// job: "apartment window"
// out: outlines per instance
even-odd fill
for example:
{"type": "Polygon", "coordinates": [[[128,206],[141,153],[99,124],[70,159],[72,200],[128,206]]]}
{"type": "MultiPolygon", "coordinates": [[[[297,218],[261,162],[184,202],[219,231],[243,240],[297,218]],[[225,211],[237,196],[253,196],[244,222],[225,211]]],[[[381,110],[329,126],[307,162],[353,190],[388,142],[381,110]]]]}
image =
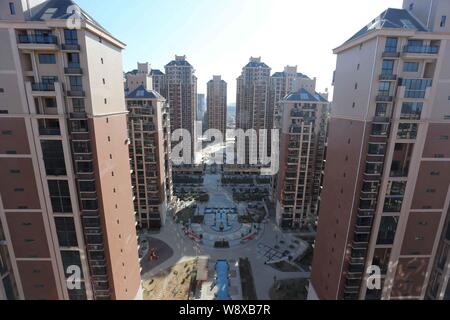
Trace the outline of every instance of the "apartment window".
{"type": "Polygon", "coordinates": [[[52,207],[54,213],[72,213],[72,208],[71,204],[70,193],[68,183],[66,180],[49,180],[48,185],[52,207]]]}
{"type": "Polygon", "coordinates": [[[39,54],[39,63],[42,64],[56,64],[56,58],[54,54],[39,54]]]}
{"type": "Polygon", "coordinates": [[[73,133],[77,133],[88,132],[88,125],[86,120],[73,120],[72,122],[71,120],[71,125],[72,131],[73,133]]]}
{"type": "Polygon", "coordinates": [[[94,171],[92,162],[84,161],[80,161],[76,163],[77,171],[80,173],[93,173],[94,171]]]}
{"type": "Polygon", "coordinates": [[[73,152],[77,154],[87,154],[91,153],[91,147],[89,141],[74,141],[73,144],[73,152]]]}
{"type": "Polygon", "coordinates": [[[16,11],[15,4],[13,2],[9,2],[9,7],[11,16],[12,15],[16,15],[16,11]]]}
{"type": "Polygon", "coordinates": [[[449,140],[449,136],[445,135],[441,135],[440,137],[439,135],[439,140],[445,140],[443,141],[448,140],[449,140]]]}
{"type": "Polygon", "coordinates": [[[386,40],[385,48],[385,52],[393,53],[397,52],[398,40],[398,38],[388,37],[386,40]]]}
{"type": "Polygon", "coordinates": [[[77,247],[78,245],[75,226],[73,218],[69,217],[56,217],[55,222],[58,239],[59,245],[62,247],[77,247]]]}
{"type": "Polygon", "coordinates": [[[376,105],[375,116],[378,117],[388,117],[388,113],[387,112],[388,108],[388,104],[386,103],[377,103],[376,105]]]}
{"type": "Polygon", "coordinates": [[[81,181],[80,180],[79,185],[80,192],[95,192],[96,190],[95,182],[93,181],[81,181]]]}
{"type": "Polygon", "coordinates": [[[391,83],[386,81],[381,81],[379,84],[379,95],[382,96],[389,96],[390,94],[391,83]]]}
{"type": "Polygon", "coordinates": [[[447,15],[446,17],[445,15],[441,17],[440,27],[445,27],[446,23],[447,15]]]}
{"type": "Polygon", "coordinates": [[[85,103],[83,98],[73,98],[72,100],[73,112],[80,113],[84,113],[85,111],[85,103]]]}
{"type": "Polygon", "coordinates": [[[382,75],[391,75],[393,74],[394,64],[394,60],[383,60],[382,67],[382,75]]]}
{"type": "Polygon", "coordinates": [[[386,145],[384,144],[380,144],[370,143],[368,147],[368,154],[371,155],[384,155],[386,149],[386,145]]]}
{"type": "Polygon", "coordinates": [[[406,72],[418,72],[419,67],[419,63],[417,62],[405,62],[404,64],[403,71],[406,72]]]}
{"type": "Polygon", "coordinates": [[[8,136],[12,135],[12,130],[5,130],[1,131],[1,134],[4,135],[8,135],[8,136]]]}
{"type": "Polygon", "coordinates": [[[358,88],[358,83],[355,83],[354,89],[357,90],[358,88]]]}
{"type": "Polygon", "coordinates": [[[77,45],[78,43],[77,30],[73,29],[65,29],[64,31],[65,43],[71,45],[77,45]]]}
{"type": "Polygon", "coordinates": [[[44,98],[43,103],[45,108],[55,108],[57,107],[57,103],[55,98],[44,98]]]}
{"type": "Polygon", "coordinates": [[[98,208],[98,204],[97,200],[82,200],[82,204],[83,210],[97,210],[98,208]]]}
{"type": "Polygon", "coordinates": [[[104,98],[104,104],[107,104],[107,100],[108,99],[104,98]]]}
{"type": "Polygon", "coordinates": [[[417,123],[400,123],[399,125],[397,137],[399,139],[416,139],[417,137],[419,126],[417,123]]]}
{"type": "Polygon", "coordinates": [[[381,218],[381,221],[378,235],[377,244],[382,245],[388,245],[393,244],[395,237],[396,232],[399,218],[394,216],[385,216],[381,218]]]}
{"type": "Polygon", "coordinates": [[[57,176],[66,175],[66,169],[65,164],[64,153],[63,149],[62,142],[58,140],[41,140],[41,146],[43,154],[44,163],[47,175],[53,176],[57,176]]]}
{"type": "Polygon", "coordinates": [[[71,90],[74,91],[82,91],[82,77],[78,76],[70,76],[69,78],[71,90]]]}
{"type": "Polygon", "coordinates": [[[104,64],[104,60],[105,59],[101,58],[101,64],[104,64]]]}
{"type": "Polygon", "coordinates": [[[415,102],[405,102],[402,104],[401,115],[401,119],[404,120],[418,120],[422,117],[421,116],[423,105],[423,103],[415,102]]]}
{"type": "Polygon", "coordinates": [[[68,67],[71,68],[80,68],[80,57],[78,53],[68,53],[67,55],[68,67]]]}
{"type": "Polygon", "coordinates": [[[432,86],[432,80],[430,79],[403,79],[400,84],[400,86],[402,86],[406,87],[405,94],[405,98],[417,98],[422,99],[424,98],[426,93],[426,89],[431,86],[432,86]]]}
{"type": "Polygon", "coordinates": [[[0,88],[0,93],[4,93],[4,88],[0,88]]]}

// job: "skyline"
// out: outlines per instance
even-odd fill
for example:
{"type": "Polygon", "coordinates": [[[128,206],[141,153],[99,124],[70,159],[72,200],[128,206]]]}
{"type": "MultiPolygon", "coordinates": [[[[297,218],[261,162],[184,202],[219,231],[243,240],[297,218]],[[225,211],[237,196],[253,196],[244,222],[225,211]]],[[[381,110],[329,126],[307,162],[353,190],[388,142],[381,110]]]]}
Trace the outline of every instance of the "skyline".
{"type": "Polygon", "coordinates": [[[215,75],[220,75],[228,84],[228,103],[234,103],[236,99],[236,79],[251,56],[259,57],[272,68],[272,73],[283,70],[285,65],[298,66],[298,71],[312,78],[317,77],[317,90],[323,93],[326,88],[332,93],[332,77],[336,62],[332,50],[341,44],[388,7],[401,7],[402,0],[389,0],[369,1],[347,0],[346,5],[353,10],[347,12],[343,11],[341,2],[325,0],[304,3],[294,0],[281,0],[274,3],[268,0],[248,0],[244,3],[237,0],[230,0],[226,3],[216,2],[212,6],[208,0],[185,1],[181,0],[164,1],[158,0],[143,4],[142,1],[133,0],[127,1],[127,6],[123,7],[123,1],[111,0],[105,9],[101,1],[78,0],[77,3],[108,30],[127,45],[124,55],[124,72],[135,69],[137,62],[149,62],[154,69],[164,70],[164,66],[178,55],[186,55],[188,61],[194,66],[198,80],[198,93],[206,93],[206,83],[215,75]],[[298,40],[291,40],[294,28],[298,28],[300,36],[298,40]],[[279,37],[278,44],[266,40],[279,37]],[[142,28],[148,28],[148,34],[143,35],[142,28]],[[240,49],[230,51],[230,44],[240,49]],[[309,12],[320,12],[324,16],[319,16],[309,12]],[[314,26],[314,32],[308,32],[310,26],[314,26]],[[323,61],[312,65],[310,61],[323,61]],[[323,10],[324,5],[328,6],[328,10],[323,10]],[[358,12],[357,17],[352,12],[358,12]],[[254,26],[251,31],[248,26],[254,26]],[[115,16],[120,11],[120,16],[115,16]]]}

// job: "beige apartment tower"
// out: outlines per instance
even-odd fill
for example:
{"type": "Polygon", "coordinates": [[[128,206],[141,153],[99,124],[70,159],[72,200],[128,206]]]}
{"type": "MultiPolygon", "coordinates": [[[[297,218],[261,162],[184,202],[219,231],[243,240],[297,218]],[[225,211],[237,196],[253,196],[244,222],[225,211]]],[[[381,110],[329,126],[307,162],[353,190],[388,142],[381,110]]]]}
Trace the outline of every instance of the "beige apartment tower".
{"type": "Polygon", "coordinates": [[[221,131],[224,137],[226,133],[227,103],[227,83],[219,76],[213,76],[213,79],[207,83],[207,105],[208,129],[216,129],[221,131]]]}
{"type": "MultiPolygon", "coordinates": [[[[169,109],[165,99],[159,93],[143,85],[141,85],[126,95],[126,103],[129,111],[128,120],[128,125],[130,140],[130,154],[132,174],[132,181],[135,199],[134,206],[139,228],[148,229],[157,229],[165,224],[168,208],[172,200],[172,179],[171,174],[172,170],[170,156],[171,145],[170,136],[170,126],[169,109]]],[[[146,79],[140,82],[151,84],[151,80],[146,79]]],[[[149,78],[151,73],[146,72],[149,78]]]]}
{"type": "Polygon", "coordinates": [[[0,2],[0,256],[0,297],[10,299],[134,299],[140,297],[140,272],[131,185],[125,100],[123,90],[122,55],[123,44],[111,35],[81,10],[79,29],[66,21],[67,14],[75,3],[68,1],[9,0],[0,2]],[[66,280],[71,274],[71,267],[81,272],[75,288],[68,287],[66,280]]]}
{"type": "Polygon", "coordinates": [[[314,225],[316,220],[321,188],[322,173],[324,162],[329,104],[325,97],[315,92],[315,87],[303,86],[298,82],[299,88],[292,87],[292,92],[284,97],[279,103],[274,125],[280,131],[279,158],[280,169],[276,178],[275,191],[277,224],[283,229],[299,229],[308,225],[314,225]]]}
{"type": "MultiPolygon", "coordinates": [[[[161,93],[166,99],[169,105],[171,130],[172,132],[177,129],[185,129],[190,132],[192,140],[192,149],[193,151],[196,140],[197,98],[197,78],[194,74],[195,71],[192,65],[186,60],[186,56],[175,56],[175,59],[173,60],[165,66],[165,75],[164,86],[161,93]]],[[[194,158],[194,153],[192,150],[192,159],[194,158]]]]}
{"type": "Polygon", "coordinates": [[[349,40],[334,51],[338,56],[334,82],[335,86],[330,127],[324,185],[321,202],[309,298],[331,299],[449,299],[449,252],[450,228],[448,216],[450,200],[450,24],[450,2],[446,0],[404,0],[403,9],[388,9],[349,40]],[[367,271],[373,266],[378,267],[381,274],[381,287],[367,287],[367,271]]]}

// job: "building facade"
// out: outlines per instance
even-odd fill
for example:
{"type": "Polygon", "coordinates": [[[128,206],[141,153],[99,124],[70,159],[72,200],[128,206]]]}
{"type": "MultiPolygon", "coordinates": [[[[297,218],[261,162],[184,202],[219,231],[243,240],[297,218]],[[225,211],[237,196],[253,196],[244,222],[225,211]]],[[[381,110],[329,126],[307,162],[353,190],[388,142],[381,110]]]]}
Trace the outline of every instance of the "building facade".
{"type": "MultiPolygon", "coordinates": [[[[251,57],[249,63],[242,69],[242,73],[237,79],[236,114],[236,129],[241,129],[245,131],[253,128],[257,132],[261,129],[266,129],[266,125],[267,113],[269,108],[270,98],[270,74],[271,70],[269,66],[262,62],[260,57],[257,58],[251,57]]],[[[251,159],[250,154],[254,155],[258,155],[260,151],[259,142],[250,143],[246,138],[245,149],[245,166],[251,165],[251,159]]],[[[262,151],[260,152],[267,152],[267,145],[262,151]]]]}
{"type": "Polygon", "coordinates": [[[337,63],[324,184],[321,203],[309,298],[330,299],[423,299],[429,297],[441,299],[448,295],[448,215],[450,200],[450,96],[450,48],[450,24],[446,19],[450,14],[450,3],[446,1],[428,1],[406,0],[402,9],[388,9],[336,50],[337,63]],[[368,270],[373,269],[381,274],[381,287],[368,286],[368,270]]]}
{"type": "Polygon", "coordinates": [[[208,120],[208,129],[216,129],[223,133],[224,139],[226,134],[227,106],[227,83],[219,76],[213,76],[213,79],[207,83],[207,104],[208,114],[207,112],[208,120]]]}
{"type": "Polygon", "coordinates": [[[279,113],[275,121],[275,126],[280,132],[279,159],[280,169],[277,176],[275,193],[276,201],[276,219],[279,226],[284,229],[295,229],[314,224],[316,219],[319,199],[321,188],[322,172],[324,165],[326,134],[329,104],[327,100],[313,89],[300,86],[296,91],[293,87],[293,92],[284,97],[279,104],[279,113]]]}
{"type": "Polygon", "coordinates": [[[144,88],[148,88],[151,90],[153,87],[153,77],[152,75],[153,71],[149,63],[138,63],[137,69],[126,73],[125,76],[125,89],[126,93],[130,93],[134,91],[139,87],[144,85],[144,88]]]}
{"type": "Polygon", "coordinates": [[[175,60],[172,61],[165,66],[165,87],[162,94],[166,99],[169,105],[171,130],[172,132],[177,129],[185,129],[190,132],[192,141],[192,159],[194,159],[194,144],[196,140],[197,99],[197,79],[194,73],[195,71],[192,65],[186,60],[186,56],[175,56],[175,60]]]}
{"type": "Polygon", "coordinates": [[[126,113],[123,90],[122,51],[124,45],[81,10],[79,29],[70,28],[66,18],[69,8],[76,4],[71,1],[28,1],[13,0],[0,3],[0,151],[0,274],[1,280],[0,295],[9,299],[133,299],[140,297],[140,271],[131,186],[126,113]],[[74,287],[67,286],[67,280],[74,273],[78,276],[74,287]]]}
{"type": "Polygon", "coordinates": [[[126,103],[129,111],[128,120],[128,127],[130,139],[130,154],[134,195],[134,209],[136,213],[139,228],[150,229],[159,228],[165,224],[169,205],[172,200],[172,187],[170,151],[171,147],[170,134],[170,122],[168,105],[163,97],[154,90],[148,90],[142,85],[126,95],[126,103]]]}

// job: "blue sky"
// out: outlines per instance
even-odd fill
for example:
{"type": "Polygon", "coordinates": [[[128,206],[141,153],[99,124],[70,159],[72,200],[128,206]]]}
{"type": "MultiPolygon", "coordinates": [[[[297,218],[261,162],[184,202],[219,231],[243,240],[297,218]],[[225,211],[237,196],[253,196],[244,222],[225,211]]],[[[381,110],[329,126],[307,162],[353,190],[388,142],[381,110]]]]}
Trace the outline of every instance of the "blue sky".
{"type": "Polygon", "coordinates": [[[402,0],[226,0],[75,0],[78,4],[113,34],[128,45],[124,53],[124,67],[126,71],[136,68],[136,62],[150,62],[155,69],[164,69],[164,65],[173,59],[175,54],[186,55],[189,62],[195,67],[198,79],[198,93],[206,93],[206,82],[214,75],[221,74],[228,84],[228,102],[236,101],[236,79],[251,56],[261,56],[263,61],[271,67],[273,72],[283,70],[284,65],[297,65],[299,71],[311,77],[317,77],[319,92],[327,88],[331,89],[332,74],[335,67],[336,59],[331,50],[341,44],[388,7],[401,7],[402,0]]]}

